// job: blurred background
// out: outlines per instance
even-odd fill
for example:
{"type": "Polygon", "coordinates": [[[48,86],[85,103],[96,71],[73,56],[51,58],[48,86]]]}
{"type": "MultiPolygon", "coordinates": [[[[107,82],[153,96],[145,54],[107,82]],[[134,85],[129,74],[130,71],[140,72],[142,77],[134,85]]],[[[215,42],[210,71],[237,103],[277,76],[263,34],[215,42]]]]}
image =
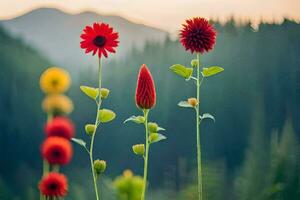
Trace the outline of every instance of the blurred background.
{"type": "MultiPolygon", "coordinates": [[[[94,104],[79,89],[80,85],[97,86],[97,58],[85,54],[79,47],[81,30],[87,25],[99,21],[111,24],[120,34],[120,46],[117,53],[104,62],[104,76],[103,87],[111,89],[110,97],[103,105],[117,112],[117,118],[111,123],[105,124],[96,137],[94,158],[106,159],[108,163],[107,175],[101,183],[104,200],[116,200],[114,184],[116,177],[120,176],[125,169],[131,169],[135,174],[142,175],[142,160],[132,153],[131,146],[144,140],[143,128],[135,124],[122,124],[128,116],[141,114],[135,105],[134,98],[137,73],[141,64],[146,63],[150,69],[155,80],[157,92],[157,104],[151,113],[150,120],[155,121],[165,128],[168,139],[161,143],[153,146],[151,150],[149,172],[149,199],[158,200],[170,199],[181,200],[196,200],[196,145],[194,123],[194,114],[191,110],[179,108],[177,102],[196,95],[194,85],[183,80],[170,72],[169,68],[173,63],[189,64],[193,56],[185,52],[177,39],[178,31],[186,18],[197,16],[207,17],[213,21],[218,32],[217,44],[214,50],[201,58],[203,66],[218,65],[226,69],[223,73],[204,82],[201,97],[201,111],[213,114],[217,122],[206,121],[202,126],[202,142],[204,165],[204,199],[213,200],[300,200],[300,23],[300,2],[296,0],[269,0],[265,1],[251,0],[240,1],[232,0],[145,1],[129,0],[64,0],[58,1],[22,0],[0,0],[0,198],[0,200],[32,200],[38,197],[37,185],[42,172],[42,161],[39,150],[40,144],[44,137],[43,127],[47,119],[40,106],[44,96],[39,87],[39,78],[42,72],[50,66],[59,66],[69,71],[72,78],[72,86],[68,94],[72,98],[75,108],[71,116],[76,125],[76,137],[88,140],[84,132],[84,125],[93,121],[96,114],[94,104]]],[[[70,193],[66,199],[89,200],[94,198],[88,156],[79,146],[74,145],[74,157],[71,164],[62,169],[69,177],[70,193]]]]}

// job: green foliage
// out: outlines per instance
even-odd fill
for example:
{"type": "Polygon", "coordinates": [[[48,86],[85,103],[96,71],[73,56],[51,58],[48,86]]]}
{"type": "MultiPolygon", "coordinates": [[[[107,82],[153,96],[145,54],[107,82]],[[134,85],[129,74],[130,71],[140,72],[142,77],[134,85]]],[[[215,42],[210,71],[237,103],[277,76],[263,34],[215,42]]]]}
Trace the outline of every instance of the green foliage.
{"type": "Polygon", "coordinates": [[[178,104],[179,107],[194,108],[191,104],[188,103],[188,101],[180,101],[178,104]]]}
{"type": "Polygon", "coordinates": [[[97,98],[99,94],[99,90],[98,88],[94,88],[86,86],[80,86],[81,91],[89,97],[95,100],[97,99],[95,98],[97,98]]]}
{"type": "Polygon", "coordinates": [[[207,77],[215,75],[222,72],[223,71],[225,70],[221,67],[215,66],[211,66],[213,67],[203,68],[203,69],[202,73],[203,77],[207,77]]]}
{"type": "Polygon", "coordinates": [[[176,74],[182,77],[183,77],[188,80],[192,76],[193,72],[193,68],[188,68],[184,66],[179,64],[174,64],[176,65],[172,65],[170,68],[172,72],[173,71],[176,74]]]}
{"type": "Polygon", "coordinates": [[[140,200],[142,191],[143,181],[142,177],[133,175],[131,171],[127,170],[125,171],[124,171],[123,175],[116,178],[114,182],[114,185],[116,189],[117,193],[117,198],[120,200],[140,200]]]}
{"type": "Polygon", "coordinates": [[[131,121],[138,124],[143,124],[145,122],[145,118],[142,116],[132,116],[130,117],[123,122],[125,123],[131,121]]]}
{"type": "Polygon", "coordinates": [[[99,122],[104,123],[106,123],[111,121],[115,119],[116,115],[114,112],[108,109],[101,109],[99,112],[99,122]]]}
{"type": "Polygon", "coordinates": [[[207,119],[211,119],[212,120],[215,122],[215,120],[214,116],[209,113],[205,113],[199,116],[201,120],[207,119]]]}
{"type": "Polygon", "coordinates": [[[163,140],[167,139],[167,137],[162,134],[156,133],[151,133],[149,136],[149,142],[151,143],[155,143],[160,141],[163,140]]]}

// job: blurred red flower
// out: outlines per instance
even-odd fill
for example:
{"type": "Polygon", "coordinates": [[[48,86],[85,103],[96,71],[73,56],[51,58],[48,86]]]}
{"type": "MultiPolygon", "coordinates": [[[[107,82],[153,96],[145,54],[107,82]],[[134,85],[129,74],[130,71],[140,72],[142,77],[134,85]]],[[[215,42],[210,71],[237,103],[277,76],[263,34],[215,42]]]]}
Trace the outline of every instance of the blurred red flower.
{"type": "Polygon", "coordinates": [[[136,100],[136,104],[139,108],[146,109],[151,109],[156,103],[156,93],[154,81],[151,74],[149,70],[145,64],[143,64],[140,69],[139,71],[137,83],[135,99],[136,100]]]}
{"type": "Polygon", "coordinates": [[[51,164],[55,164],[64,165],[69,163],[72,157],[73,153],[72,145],[71,145],[70,141],[64,138],[54,136],[56,137],[50,137],[46,139],[42,145],[41,150],[43,158],[49,162],[51,164]]]}
{"type": "Polygon", "coordinates": [[[47,197],[49,196],[54,197],[52,196],[59,197],[63,197],[67,194],[68,190],[68,184],[66,176],[65,176],[62,174],[54,172],[52,172],[47,175],[43,177],[39,184],[39,189],[43,195],[47,196],[47,197]]]}
{"type": "Polygon", "coordinates": [[[186,20],[186,24],[183,24],[183,28],[180,32],[180,41],[187,51],[191,51],[191,53],[197,52],[198,53],[202,53],[202,55],[205,51],[207,52],[213,49],[214,45],[216,41],[216,32],[213,26],[204,18],[197,17],[192,19],[186,20]]]}
{"type": "Polygon", "coordinates": [[[57,136],[65,138],[70,140],[74,135],[75,130],[74,125],[71,120],[65,117],[55,117],[54,119],[47,123],[45,127],[45,131],[48,137],[55,136],[57,136]]]}
{"type": "Polygon", "coordinates": [[[119,36],[117,32],[114,32],[113,28],[108,25],[109,24],[101,23],[94,23],[92,27],[90,26],[86,26],[83,31],[83,32],[80,37],[81,37],[82,41],[80,43],[80,48],[85,49],[85,53],[87,53],[92,52],[94,56],[98,50],[98,57],[101,58],[102,54],[106,57],[108,56],[107,51],[113,53],[115,53],[115,49],[118,45],[119,42],[118,39],[119,36]]]}

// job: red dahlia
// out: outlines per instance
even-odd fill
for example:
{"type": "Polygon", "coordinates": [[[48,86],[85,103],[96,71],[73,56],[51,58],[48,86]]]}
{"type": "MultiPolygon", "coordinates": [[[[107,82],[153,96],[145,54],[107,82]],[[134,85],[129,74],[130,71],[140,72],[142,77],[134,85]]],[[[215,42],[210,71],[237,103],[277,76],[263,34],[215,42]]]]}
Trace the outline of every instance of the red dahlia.
{"type": "Polygon", "coordinates": [[[68,186],[67,179],[63,174],[55,173],[56,172],[52,172],[50,173],[44,177],[42,179],[39,184],[39,189],[44,196],[57,197],[62,197],[66,196],[68,190],[68,186]]]}
{"type": "Polygon", "coordinates": [[[146,109],[151,109],[156,103],[156,93],[154,81],[151,74],[149,70],[145,64],[143,64],[140,69],[139,72],[137,83],[135,99],[136,99],[136,104],[139,108],[146,109]]]}
{"type": "Polygon", "coordinates": [[[74,126],[71,120],[65,117],[55,117],[52,121],[48,122],[45,127],[45,131],[48,137],[55,136],[64,137],[62,138],[71,139],[74,135],[74,126]]]}
{"type": "Polygon", "coordinates": [[[202,53],[202,55],[205,51],[207,52],[213,49],[214,45],[216,41],[216,32],[213,26],[204,18],[197,17],[192,19],[186,20],[186,24],[183,24],[183,28],[180,32],[180,41],[187,51],[191,51],[191,53],[197,52],[198,53],[202,53]]]}
{"type": "Polygon", "coordinates": [[[81,37],[82,41],[80,43],[81,49],[85,49],[85,53],[87,53],[92,52],[94,56],[98,50],[98,57],[101,58],[102,54],[106,57],[108,56],[107,51],[113,53],[115,53],[115,49],[118,45],[119,41],[118,40],[118,33],[113,30],[108,24],[102,23],[94,23],[93,26],[86,26],[83,31],[83,32],[80,37],[81,37]]]}
{"type": "Polygon", "coordinates": [[[69,163],[72,157],[73,153],[72,145],[71,145],[70,141],[64,138],[54,136],[56,137],[50,137],[46,139],[42,145],[41,150],[43,158],[49,162],[51,164],[55,164],[64,165],[69,163]]]}

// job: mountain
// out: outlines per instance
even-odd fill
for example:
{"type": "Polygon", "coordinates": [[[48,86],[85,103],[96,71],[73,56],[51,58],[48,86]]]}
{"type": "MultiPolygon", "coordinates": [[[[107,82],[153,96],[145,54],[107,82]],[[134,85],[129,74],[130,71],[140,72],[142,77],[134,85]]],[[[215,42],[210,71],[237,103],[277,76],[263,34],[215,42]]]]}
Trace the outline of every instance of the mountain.
{"type": "Polygon", "coordinates": [[[0,23],[12,36],[19,37],[31,46],[40,51],[40,53],[46,56],[57,65],[64,66],[68,68],[75,68],[81,65],[85,66],[89,63],[95,63],[91,56],[84,56],[84,52],[79,48],[80,39],[80,35],[84,27],[95,22],[103,22],[108,23],[116,29],[120,34],[120,45],[117,50],[117,54],[113,58],[121,58],[126,56],[128,51],[134,47],[138,48],[142,48],[147,41],[156,42],[162,42],[168,33],[159,29],[131,22],[119,16],[106,15],[108,16],[101,15],[91,12],[85,12],[73,15],[65,13],[57,9],[49,8],[40,8],[13,19],[0,21],[0,23]]]}

